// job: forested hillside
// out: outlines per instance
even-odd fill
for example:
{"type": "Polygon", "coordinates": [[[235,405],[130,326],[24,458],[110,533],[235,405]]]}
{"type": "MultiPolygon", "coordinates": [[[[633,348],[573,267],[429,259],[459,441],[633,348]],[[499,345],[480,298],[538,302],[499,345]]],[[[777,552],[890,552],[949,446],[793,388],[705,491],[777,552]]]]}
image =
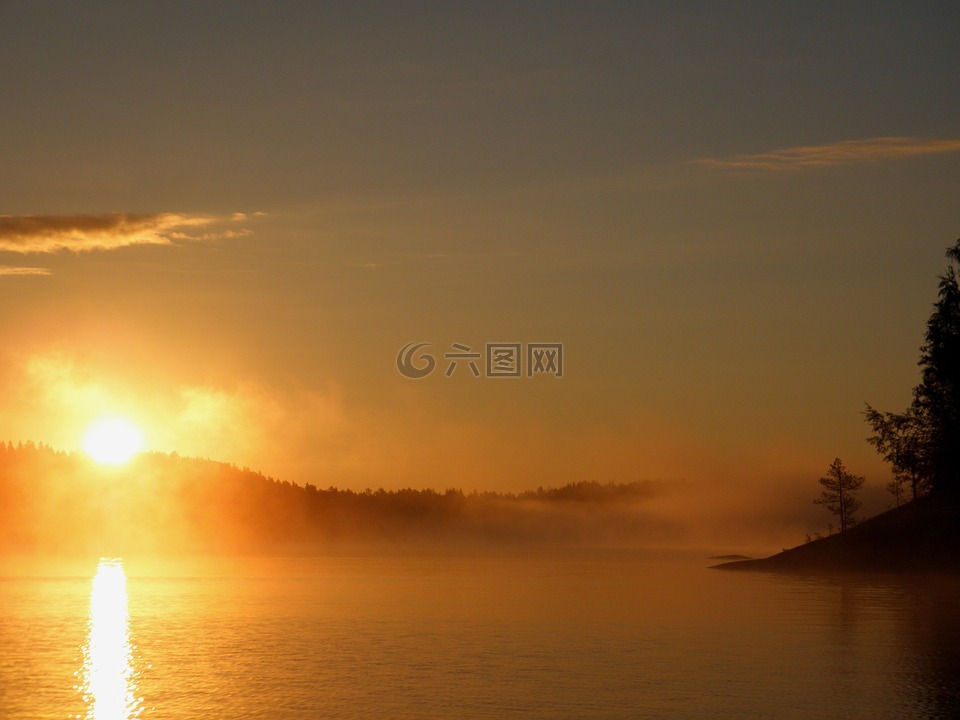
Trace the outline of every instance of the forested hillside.
{"type": "Polygon", "coordinates": [[[642,508],[655,491],[653,483],[607,484],[585,482],[515,494],[405,489],[355,491],[282,482],[246,468],[173,454],[143,453],[121,468],[98,466],[83,454],[58,452],[44,445],[0,443],[0,552],[7,553],[235,553],[314,552],[333,545],[354,542],[476,543],[482,542],[627,543],[648,540],[669,529],[642,508]]]}

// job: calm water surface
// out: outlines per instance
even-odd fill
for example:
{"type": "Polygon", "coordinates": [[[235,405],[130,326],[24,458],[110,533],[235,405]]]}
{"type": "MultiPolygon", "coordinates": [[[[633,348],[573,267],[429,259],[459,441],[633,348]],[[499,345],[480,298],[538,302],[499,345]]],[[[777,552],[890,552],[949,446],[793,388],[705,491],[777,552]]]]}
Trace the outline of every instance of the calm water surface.
{"type": "Polygon", "coordinates": [[[181,562],[162,565],[96,560],[68,568],[26,561],[0,563],[0,718],[37,720],[77,718],[116,719],[263,718],[282,720],[345,718],[950,718],[960,717],[960,591],[956,581],[871,578],[821,579],[710,571],[703,554],[582,551],[550,556],[366,557],[181,562]]]}

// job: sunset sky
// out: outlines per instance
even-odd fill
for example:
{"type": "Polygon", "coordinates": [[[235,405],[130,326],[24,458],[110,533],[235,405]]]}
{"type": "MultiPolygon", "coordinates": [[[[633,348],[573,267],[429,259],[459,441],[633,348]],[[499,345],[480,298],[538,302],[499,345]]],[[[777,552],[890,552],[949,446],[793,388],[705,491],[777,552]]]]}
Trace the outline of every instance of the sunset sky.
{"type": "Polygon", "coordinates": [[[889,411],[905,408],[918,378],[917,360],[946,248],[960,236],[960,5],[953,2],[869,3],[642,2],[630,3],[77,3],[0,1],[0,438],[79,450],[86,427],[102,416],[123,416],[141,427],[147,449],[225,460],[294,482],[355,488],[424,487],[517,490],[577,481],[658,479],[716,489],[733,500],[758,494],[808,504],[835,455],[878,488],[890,475],[865,441],[864,401],[889,411]],[[476,378],[463,363],[444,377],[454,342],[480,352],[494,342],[563,344],[564,377],[476,378]],[[423,380],[405,379],[396,368],[397,353],[409,342],[426,342],[439,367],[423,380]]]}

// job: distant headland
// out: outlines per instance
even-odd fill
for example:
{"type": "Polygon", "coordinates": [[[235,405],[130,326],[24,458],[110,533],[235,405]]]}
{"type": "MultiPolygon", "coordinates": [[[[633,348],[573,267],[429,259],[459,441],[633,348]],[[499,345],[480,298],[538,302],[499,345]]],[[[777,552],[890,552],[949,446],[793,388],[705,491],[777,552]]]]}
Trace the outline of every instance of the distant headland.
{"type": "Polygon", "coordinates": [[[892,573],[941,573],[960,574],[960,504],[938,502],[934,498],[924,497],[866,520],[844,532],[812,541],[766,558],[733,561],[712,566],[717,569],[812,573],[851,572],[892,573]]]}

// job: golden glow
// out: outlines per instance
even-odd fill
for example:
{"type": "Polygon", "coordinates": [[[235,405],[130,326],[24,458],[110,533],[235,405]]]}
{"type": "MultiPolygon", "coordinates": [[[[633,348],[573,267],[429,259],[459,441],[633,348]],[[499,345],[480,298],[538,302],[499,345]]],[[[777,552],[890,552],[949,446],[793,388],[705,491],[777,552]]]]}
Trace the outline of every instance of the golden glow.
{"type": "Polygon", "coordinates": [[[132,651],[129,635],[129,622],[125,572],[120,559],[101,559],[92,584],[88,641],[84,647],[83,684],[82,689],[87,707],[87,720],[128,720],[140,716],[140,702],[135,696],[135,675],[132,668],[132,651]]]}
{"type": "Polygon", "coordinates": [[[92,459],[101,464],[110,465],[121,465],[129,461],[135,454],[141,450],[143,443],[143,437],[139,429],[128,420],[121,418],[107,418],[95,422],[86,432],[83,442],[83,449],[92,459]]]}

